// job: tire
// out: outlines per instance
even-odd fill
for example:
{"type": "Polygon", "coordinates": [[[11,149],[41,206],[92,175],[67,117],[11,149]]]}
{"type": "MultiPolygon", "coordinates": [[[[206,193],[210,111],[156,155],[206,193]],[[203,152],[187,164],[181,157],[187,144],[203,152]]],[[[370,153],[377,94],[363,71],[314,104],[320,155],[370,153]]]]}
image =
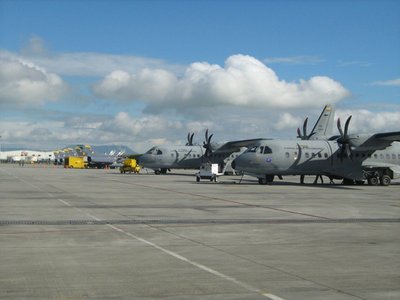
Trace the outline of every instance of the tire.
{"type": "Polygon", "coordinates": [[[383,186],[389,186],[391,182],[391,180],[390,176],[386,175],[382,175],[380,178],[380,184],[383,186]]]}
{"type": "Polygon", "coordinates": [[[354,180],[346,178],[344,178],[343,181],[343,185],[354,185],[355,181],[354,183],[354,180]]]}
{"type": "Polygon", "coordinates": [[[368,185],[374,186],[378,185],[379,181],[377,177],[371,177],[369,178],[368,179],[368,185]]]}
{"type": "Polygon", "coordinates": [[[276,176],[272,175],[266,175],[266,183],[268,184],[273,182],[274,181],[274,177],[276,176]]]}

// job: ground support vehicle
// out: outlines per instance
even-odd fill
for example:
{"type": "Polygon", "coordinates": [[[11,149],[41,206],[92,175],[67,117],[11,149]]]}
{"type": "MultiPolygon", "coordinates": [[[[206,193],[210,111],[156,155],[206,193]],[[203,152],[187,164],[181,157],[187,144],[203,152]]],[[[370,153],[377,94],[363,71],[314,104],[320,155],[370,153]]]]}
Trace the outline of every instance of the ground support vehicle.
{"type": "Polygon", "coordinates": [[[64,161],[64,168],[73,168],[80,169],[87,168],[87,162],[84,157],[68,156],[70,157],[66,157],[64,161]]]}
{"type": "Polygon", "coordinates": [[[198,171],[196,174],[196,181],[199,182],[200,182],[201,179],[207,179],[211,181],[217,182],[217,177],[224,174],[222,173],[224,172],[219,172],[219,165],[217,164],[207,163],[203,163],[200,167],[199,173],[198,171]]]}
{"type": "Polygon", "coordinates": [[[121,175],[123,172],[124,174],[128,172],[129,173],[133,173],[137,174],[140,172],[141,168],[137,163],[136,159],[125,159],[122,166],[120,168],[121,175]]]}

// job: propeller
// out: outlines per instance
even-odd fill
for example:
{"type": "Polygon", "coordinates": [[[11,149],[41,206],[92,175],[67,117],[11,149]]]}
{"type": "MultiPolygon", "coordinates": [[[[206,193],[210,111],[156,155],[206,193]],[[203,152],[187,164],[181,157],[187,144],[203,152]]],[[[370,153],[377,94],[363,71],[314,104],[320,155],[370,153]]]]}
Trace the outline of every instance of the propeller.
{"type": "Polygon", "coordinates": [[[187,141],[186,146],[193,146],[193,141],[194,133],[191,134],[190,131],[187,136],[187,139],[188,143],[187,141]]]}
{"type": "Polygon", "coordinates": [[[303,125],[303,132],[302,134],[300,128],[297,128],[297,132],[298,136],[296,136],[302,140],[308,140],[316,133],[314,132],[310,133],[312,134],[307,135],[307,129],[308,117],[307,117],[304,122],[303,125]]]}
{"type": "Polygon", "coordinates": [[[345,123],[344,132],[341,125],[340,118],[338,118],[337,125],[340,135],[341,136],[337,139],[337,143],[341,145],[340,155],[341,159],[341,161],[343,161],[343,157],[351,157],[352,152],[351,149],[351,139],[349,138],[348,131],[349,124],[352,117],[351,115],[346,121],[345,123]]]}
{"type": "Polygon", "coordinates": [[[205,141],[203,142],[203,146],[206,150],[204,156],[207,158],[209,158],[211,155],[212,154],[211,141],[213,135],[212,133],[209,137],[208,133],[208,129],[206,129],[205,136],[205,141]]]}

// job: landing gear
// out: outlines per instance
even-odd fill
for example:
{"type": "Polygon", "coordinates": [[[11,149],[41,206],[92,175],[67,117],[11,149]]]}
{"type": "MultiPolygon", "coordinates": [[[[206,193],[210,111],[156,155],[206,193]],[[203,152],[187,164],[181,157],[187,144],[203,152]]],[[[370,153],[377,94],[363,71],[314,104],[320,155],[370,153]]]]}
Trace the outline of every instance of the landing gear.
{"type": "Polygon", "coordinates": [[[376,186],[379,184],[382,186],[389,186],[391,183],[391,179],[392,177],[388,169],[378,169],[367,173],[365,177],[367,177],[368,184],[372,186],[376,186]]]}
{"type": "Polygon", "coordinates": [[[391,179],[389,175],[382,175],[380,178],[380,183],[382,186],[386,186],[390,185],[391,181],[391,179]]]}
{"type": "Polygon", "coordinates": [[[166,174],[168,169],[164,168],[159,169],[155,170],[155,174],[158,175],[162,174],[166,174]]]}
{"type": "Polygon", "coordinates": [[[378,177],[370,177],[366,180],[368,181],[368,185],[375,186],[377,186],[379,182],[378,177]]]}
{"type": "Polygon", "coordinates": [[[274,179],[274,175],[266,175],[265,177],[259,178],[258,179],[258,183],[262,185],[264,185],[272,183],[274,179]]]}

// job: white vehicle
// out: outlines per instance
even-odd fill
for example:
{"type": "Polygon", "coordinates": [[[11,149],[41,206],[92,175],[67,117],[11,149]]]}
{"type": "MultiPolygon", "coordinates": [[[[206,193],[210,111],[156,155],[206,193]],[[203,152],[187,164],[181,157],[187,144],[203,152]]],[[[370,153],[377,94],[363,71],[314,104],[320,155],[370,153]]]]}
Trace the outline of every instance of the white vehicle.
{"type": "Polygon", "coordinates": [[[217,182],[217,176],[223,175],[223,172],[219,172],[219,165],[217,164],[207,163],[203,163],[202,165],[201,163],[200,169],[198,173],[196,173],[196,181],[198,182],[202,179],[208,179],[211,181],[217,182]]]}

